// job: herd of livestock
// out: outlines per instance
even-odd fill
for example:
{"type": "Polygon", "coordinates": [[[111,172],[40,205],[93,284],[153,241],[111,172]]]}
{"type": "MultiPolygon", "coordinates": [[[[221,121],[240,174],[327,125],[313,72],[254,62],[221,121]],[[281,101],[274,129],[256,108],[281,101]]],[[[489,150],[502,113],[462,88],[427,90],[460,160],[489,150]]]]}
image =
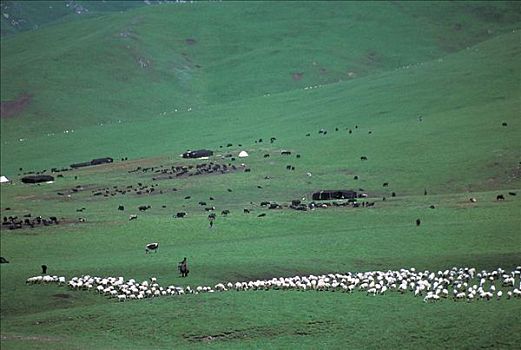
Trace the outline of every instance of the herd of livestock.
{"type": "Polygon", "coordinates": [[[135,300],[166,296],[234,291],[267,291],[271,290],[298,291],[317,291],[347,293],[362,292],[369,296],[383,295],[392,293],[409,294],[420,297],[426,302],[433,302],[444,300],[465,301],[470,302],[480,300],[486,301],[504,299],[521,298],[521,265],[511,270],[498,269],[491,271],[455,267],[441,271],[418,271],[414,268],[384,271],[335,273],[316,275],[270,278],[266,280],[257,280],[219,283],[212,286],[188,286],[184,287],[172,285],[164,287],[160,285],[155,277],[139,282],[134,279],[125,280],[124,277],[101,277],[86,275],[74,277],[67,281],[63,276],[40,275],[27,279],[27,284],[56,284],[67,287],[72,290],[94,291],[100,294],[120,301],[135,300]]]}

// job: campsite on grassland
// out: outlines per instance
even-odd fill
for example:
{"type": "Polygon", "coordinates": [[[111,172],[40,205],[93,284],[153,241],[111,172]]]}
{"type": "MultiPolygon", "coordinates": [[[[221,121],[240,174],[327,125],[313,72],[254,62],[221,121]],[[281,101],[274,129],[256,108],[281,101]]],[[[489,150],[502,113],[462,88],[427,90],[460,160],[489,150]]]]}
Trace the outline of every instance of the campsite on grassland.
{"type": "Polygon", "coordinates": [[[2,349],[299,348],[517,348],[521,340],[521,298],[507,298],[507,291],[521,288],[518,274],[513,287],[495,285],[505,296],[478,300],[446,298],[430,303],[411,292],[402,294],[395,291],[374,295],[358,289],[351,293],[336,291],[256,290],[201,293],[121,301],[95,292],[50,284],[26,284],[28,278],[42,274],[42,264],[52,276],[120,276],[140,282],[154,277],[161,286],[202,286],[285,277],[412,269],[437,273],[453,267],[513,271],[521,264],[521,52],[520,41],[521,5],[517,2],[151,2],[39,2],[1,1],[1,175],[11,181],[0,184],[0,256],[9,262],[0,264],[0,344],[2,349]],[[356,191],[357,199],[312,200],[313,192],[328,191],[356,191]],[[211,150],[206,159],[182,158],[188,150],[211,150]],[[23,176],[53,175],[50,182],[22,183],[23,176]],[[191,273],[181,278],[177,264],[186,256],[191,273]],[[146,244],[159,242],[157,251],[145,252],[146,244]],[[294,210],[292,201],[299,201],[307,210],[294,210]]]}

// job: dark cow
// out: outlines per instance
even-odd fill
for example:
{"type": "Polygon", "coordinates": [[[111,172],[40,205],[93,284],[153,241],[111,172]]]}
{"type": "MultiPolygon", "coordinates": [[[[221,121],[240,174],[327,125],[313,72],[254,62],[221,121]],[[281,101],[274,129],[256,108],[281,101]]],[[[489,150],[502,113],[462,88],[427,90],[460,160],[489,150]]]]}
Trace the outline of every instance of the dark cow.
{"type": "Polygon", "coordinates": [[[232,189],[227,189],[228,192],[232,192],[232,189]]]}
{"type": "Polygon", "coordinates": [[[416,218],[416,226],[420,226],[421,222],[422,221],[418,218],[417,220],[416,218]]]}
{"type": "Polygon", "coordinates": [[[266,206],[270,204],[271,203],[267,201],[263,201],[259,204],[262,206],[266,206]]]}
{"type": "Polygon", "coordinates": [[[145,253],[149,253],[151,251],[157,252],[159,244],[160,243],[155,242],[154,243],[150,243],[146,245],[145,249],[145,253]]]}
{"type": "Polygon", "coordinates": [[[191,198],[191,196],[187,196],[183,199],[187,200],[191,198]]]}
{"type": "Polygon", "coordinates": [[[176,212],[176,217],[179,218],[184,218],[186,216],[186,212],[178,212],[177,214],[176,212]]]}
{"type": "Polygon", "coordinates": [[[307,133],[305,136],[309,137],[310,135],[310,133],[307,133]]]}
{"type": "Polygon", "coordinates": [[[243,210],[244,213],[250,213],[250,210],[245,208],[243,210]]]}
{"type": "Polygon", "coordinates": [[[396,193],[394,192],[392,192],[391,195],[392,197],[396,197],[396,193]]]}
{"type": "Polygon", "coordinates": [[[267,158],[271,156],[268,154],[264,154],[264,158],[267,158]]]}
{"type": "Polygon", "coordinates": [[[230,212],[229,210],[223,210],[221,213],[221,215],[226,216],[231,213],[230,212]]]}
{"type": "Polygon", "coordinates": [[[125,209],[123,205],[119,205],[118,208],[118,210],[123,211],[125,210],[123,209],[125,209]]]}
{"type": "Polygon", "coordinates": [[[435,206],[434,205],[430,205],[429,209],[430,208],[431,209],[435,209],[435,206]]]}
{"type": "Polygon", "coordinates": [[[282,152],[281,150],[281,155],[291,155],[291,151],[283,150],[282,152]]]}
{"type": "Polygon", "coordinates": [[[511,196],[516,196],[516,192],[509,192],[507,193],[511,196]]]}
{"type": "Polygon", "coordinates": [[[301,156],[302,155],[298,154],[297,153],[296,158],[301,158],[301,156]]]}
{"type": "Polygon", "coordinates": [[[361,156],[360,158],[362,161],[367,160],[369,159],[365,156],[361,156]]]}
{"type": "Polygon", "coordinates": [[[270,139],[270,143],[272,143],[277,139],[275,137],[271,137],[270,139]]]}
{"type": "Polygon", "coordinates": [[[503,122],[502,125],[503,126],[505,127],[508,126],[507,122],[503,122]]]}
{"type": "Polygon", "coordinates": [[[389,183],[388,182],[384,182],[386,183],[383,183],[383,187],[388,187],[389,183]]]}
{"type": "Polygon", "coordinates": [[[359,178],[356,174],[353,178],[354,180],[358,180],[359,178]]]}
{"type": "Polygon", "coordinates": [[[504,200],[505,200],[504,195],[502,194],[498,194],[500,195],[497,195],[496,199],[497,201],[504,200]]]}
{"type": "Polygon", "coordinates": [[[208,205],[207,204],[206,202],[202,201],[201,202],[200,200],[199,205],[204,206],[208,205]]]}
{"type": "Polygon", "coordinates": [[[48,269],[47,265],[41,265],[42,270],[42,274],[45,275],[47,274],[47,269],[48,269]]]}
{"type": "Polygon", "coordinates": [[[0,257],[0,263],[9,263],[9,261],[3,257],[0,257]]]}
{"type": "Polygon", "coordinates": [[[151,208],[151,206],[149,205],[145,205],[147,206],[140,206],[138,207],[139,211],[145,211],[151,208]]]}
{"type": "Polygon", "coordinates": [[[267,215],[264,213],[262,213],[257,216],[258,217],[264,217],[267,215]]]}
{"type": "Polygon", "coordinates": [[[211,207],[205,207],[205,211],[211,211],[215,210],[215,207],[213,206],[211,207]]]}

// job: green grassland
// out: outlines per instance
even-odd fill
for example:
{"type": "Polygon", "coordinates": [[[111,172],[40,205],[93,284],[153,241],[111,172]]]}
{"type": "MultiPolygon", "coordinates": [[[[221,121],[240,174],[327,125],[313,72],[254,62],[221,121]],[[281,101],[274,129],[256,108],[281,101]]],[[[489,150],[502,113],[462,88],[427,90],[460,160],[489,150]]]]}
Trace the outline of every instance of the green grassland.
{"type": "Polygon", "coordinates": [[[30,103],[18,114],[1,119],[1,173],[16,181],[1,187],[1,216],[30,214],[63,218],[61,225],[11,231],[2,226],[0,254],[12,262],[1,265],[1,348],[8,349],[293,348],[516,348],[521,341],[521,304],[518,299],[460,304],[449,300],[430,305],[413,296],[271,291],[213,293],[121,303],[87,292],[74,292],[62,287],[25,285],[26,278],[40,273],[40,264],[48,264],[51,274],[73,277],[84,274],[142,279],[156,276],[162,285],[210,285],[220,282],[318,273],[398,269],[406,266],[437,271],[454,266],[474,266],[479,269],[510,268],[521,265],[521,161],[520,103],[521,89],[520,4],[506,2],[374,3],[338,2],[224,2],[149,6],[71,20],[64,18],[41,29],[13,34],[1,38],[1,101],[13,101],[23,93],[32,95],[30,103]],[[215,151],[214,162],[244,164],[252,171],[152,181],[153,173],[131,172],[136,167],[195,165],[203,161],[181,159],[180,152],[204,147],[215,151]],[[258,203],[271,200],[287,205],[292,199],[310,198],[313,190],[362,187],[374,208],[336,207],[305,212],[264,209],[258,203]],[[52,184],[24,185],[17,181],[25,171],[48,170],[104,156],[114,157],[115,163],[66,172],[52,184]],[[92,196],[92,190],[135,184],[158,184],[153,195],[92,196]],[[215,206],[218,217],[211,230],[199,200],[215,206]],[[192,273],[185,279],[179,277],[175,266],[186,255],[192,273]],[[247,149],[250,157],[233,161],[219,156],[247,149]],[[145,243],[161,242],[158,253],[144,255],[145,243]],[[151,209],[140,214],[136,207],[151,204],[151,209]],[[185,219],[172,218],[180,210],[188,213],[185,219]],[[228,218],[218,215],[224,209],[232,211],[228,218]],[[71,190],[80,184],[85,189],[73,194],[71,190]],[[292,150],[291,156],[281,156],[280,150],[292,150]],[[495,201],[498,193],[505,194],[505,201],[495,201]],[[127,220],[137,212],[139,220],[127,220]]]}

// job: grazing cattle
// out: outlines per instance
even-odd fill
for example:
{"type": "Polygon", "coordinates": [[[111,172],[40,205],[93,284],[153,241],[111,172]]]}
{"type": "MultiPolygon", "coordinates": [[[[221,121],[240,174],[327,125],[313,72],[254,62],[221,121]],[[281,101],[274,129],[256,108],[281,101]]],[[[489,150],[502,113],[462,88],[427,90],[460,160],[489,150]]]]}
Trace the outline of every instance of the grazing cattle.
{"type": "Polygon", "coordinates": [[[214,213],[212,213],[208,215],[208,219],[211,220],[215,220],[216,216],[216,214],[214,213]]]}
{"type": "Polygon", "coordinates": [[[201,202],[200,200],[199,205],[204,206],[208,205],[207,204],[206,202],[202,201],[201,202]]]}
{"type": "Polygon", "coordinates": [[[213,206],[211,207],[205,207],[205,211],[211,211],[215,210],[215,207],[213,206]]]}
{"type": "Polygon", "coordinates": [[[350,134],[352,134],[352,130],[350,128],[348,132],[350,134]]]}
{"type": "Polygon", "coordinates": [[[125,210],[123,209],[125,209],[123,205],[119,205],[118,208],[118,210],[123,211],[125,210]]]}
{"type": "Polygon", "coordinates": [[[262,206],[266,206],[270,204],[271,203],[267,201],[263,201],[259,204],[262,206]]]}
{"type": "Polygon", "coordinates": [[[392,197],[396,197],[396,193],[394,192],[392,192],[391,195],[392,197]]]}
{"type": "Polygon", "coordinates": [[[221,215],[226,216],[231,213],[230,212],[229,210],[223,210],[221,213],[221,215]]]}
{"type": "Polygon", "coordinates": [[[307,133],[305,136],[309,137],[310,135],[310,133],[307,133]]]}
{"type": "Polygon", "coordinates": [[[286,168],[287,170],[291,170],[292,166],[291,165],[287,165],[286,168]]]}
{"type": "Polygon", "coordinates": [[[424,195],[427,195],[428,194],[426,189],[424,189],[424,195]]]}
{"type": "Polygon", "coordinates": [[[291,155],[291,151],[283,150],[282,152],[281,150],[281,155],[291,155]]]}
{"type": "Polygon", "coordinates": [[[356,174],[353,178],[354,180],[358,180],[359,178],[356,174]]]}
{"type": "Polygon", "coordinates": [[[270,139],[270,143],[272,143],[277,139],[275,137],[271,137],[270,139]]]}
{"type": "Polygon", "coordinates": [[[257,188],[262,189],[263,187],[259,185],[258,184],[257,188]]]}
{"type": "Polygon", "coordinates": [[[140,206],[138,207],[139,211],[145,211],[151,208],[151,206],[149,205],[145,205],[147,206],[140,206]]]}
{"type": "Polygon", "coordinates": [[[183,199],[187,200],[191,198],[191,196],[187,196],[183,199]]]}
{"type": "Polygon", "coordinates": [[[214,200],[214,198],[213,197],[209,197],[209,200],[214,200]]]}
{"type": "Polygon", "coordinates": [[[416,226],[420,226],[421,222],[421,220],[420,219],[416,219],[416,226]]]}
{"type": "Polygon", "coordinates": [[[505,199],[503,194],[498,194],[500,195],[497,195],[496,199],[497,201],[504,200],[505,199]]]}
{"type": "Polygon", "coordinates": [[[363,162],[363,160],[367,160],[369,159],[365,156],[361,156],[360,158],[363,162]]]}
{"type": "Polygon", "coordinates": [[[389,183],[388,182],[384,182],[386,183],[383,183],[383,187],[388,187],[389,183]]]}
{"type": "Polygon", "coordinates": [[[3,257],[0,257],[0,263],[9,263],[9,261],[3,257]]]}
{"type": "Polygon", "coordinates": [[[251,172],[251,169],[247,168],[243,171],[246,172],[251,172]]]}
{"type": "Polygon", "coordinates": [[[516,196],[516,192],[509,192],[507,193],[511,196],[516,196]]]}
{"type": "Polygon", "coordinates": [[[155,242],[154,243],[150,243],[146,245],[145,249],[145,253],[149,253],[151,251],[157,252],[159,244],[160,243],[155,242]]]}
{"type": "Polygon", "coordinates": [[[258,217],[264,217],[267,215],[264,213],[262,213],[257,216],[258,217]]]}
{"type": "Polygon", "coordinates": [[[232,192],[232,189],[227,189],[228,192],[232,192]]]}
{"type": "Polygon", "coordinates": [[[48,269],[47,265],[41,265],[42,270],[42,274],[44,275],[47,274],[47,269],[48,269]]]}
{"type": "Polygon", "coordinates": [[[301,158],[301,156],[302,155],[298,154],[297,153],[296,158],[301,158]]]}
{"type": "Polygon", "coordinates": [[[246,213],[250,213],[250,210],[249,210],[245,208],[244,210],[243,208],[243,212],[246,213]]]}
{"type": "Polygon", "coordinates": [[[470,198],[470,202],[474,203],[477,202],[476,198],[472,198],[474,197],[470,198]]]}
{"type": "Polygon", "coordinates": [[[81,217],[77,219],[79,220],[78,221],[83,223],[86,222],[86,218],[81,217]]]}
{"type": "Polygon", "coordinates": [[[135,214],[133,214],[129,216],[129,221],[135,220],[139,217],[135,214]]]}
{"type": "Polygon", "coordinates": [[[178,212],[177,214],[176,212],[176,217],[179,218],[184,218],[186,216],[186,212],[178,212]]]}
{"type": "Polygon", "coordinates": [[[506,126],[504,127],[508,126],[507,122],[503,122],[502,125],[502,126],[506,126]]]}
{"type": "Polygon", "coordinates": [[[264,154],[264,158],[267,158],[271,156],[268,154],[264,154]]]}
{"type": "Polygon", "coordinates": [[[429,209],[430,208],[431,209],[435,209],[435,206],[434,205],[430,205],[429,209]]]}

